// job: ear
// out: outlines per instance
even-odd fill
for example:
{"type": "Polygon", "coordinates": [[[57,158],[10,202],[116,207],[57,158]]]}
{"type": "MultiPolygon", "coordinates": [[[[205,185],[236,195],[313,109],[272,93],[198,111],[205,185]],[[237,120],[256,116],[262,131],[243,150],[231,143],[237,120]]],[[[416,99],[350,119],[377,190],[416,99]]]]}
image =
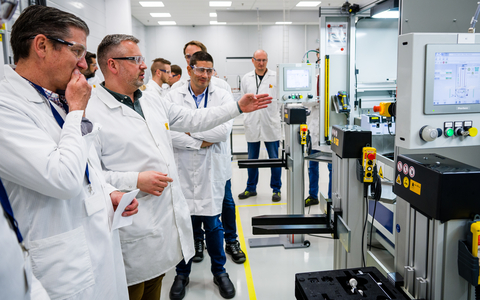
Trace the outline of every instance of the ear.
{"type": "Polygon", "coordinates": [[[119,72],[119,66],[118,62],[111,58],[107,60],[107,65],[108,69],[112,74],[117,75],[119,72]]]}
{"type": "Polygon", "coordinates": [[[191,66],[187,66],[187,70],[190,77],[192,77],[193,69],[192,70],[191,66]]]}
{"type": "Polygon", "coordinates": [[[53,46],[48,44],[47,43],[48,40],[45,35],[41,34],[39,34],[33,39],[31,47],[31,51],[35,52],[37,56],[41,58],[45,58],[50,49],[53,49],[53,46]]]}

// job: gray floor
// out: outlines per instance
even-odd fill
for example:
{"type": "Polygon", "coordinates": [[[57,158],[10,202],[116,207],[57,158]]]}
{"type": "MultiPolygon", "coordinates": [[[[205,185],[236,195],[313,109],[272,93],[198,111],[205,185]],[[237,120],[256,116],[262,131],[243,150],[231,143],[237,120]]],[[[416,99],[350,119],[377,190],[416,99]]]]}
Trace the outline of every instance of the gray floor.
{"type": "MultiPolygon", "coordinates": [[[[258,195],[245,200],[239,200],[237,195],[245,189],[247,177],[247,170],[238,168],[237,161],[233,161],[232,191],[237,207],[237,230],[242,248],[247,255],[247,263],[236,265],[228,256],[226,267],[228,273],[236,288],[236,295],[234,299],[294,299],[294,275],[298,273],[333,269],[333,240],[327,235],[321,235],[325,238],[305,236],[311,243],[311,247],[300,249],[284,249],[283,247],[247,248],[249,238],[258,238],[261,236],[253,236],[251,226],[251,218],[258,215],[271,214],[286,214],[286,171],[282,170],[282,201],[278,203],[271,203],[272,190],[269,186],[270,178],[270,169],[260,169],[259,183],[257,189],[258,195]]],[[[223,299],[214,284],[212,275],[210,271],[210,260],[207,254],[203,262],[193,264],[190,280],[185,299],[223,299]]],[[[320,163],[320,191],[327,196],[328,182],[328,171],[325,163],[320,163]]],[[[169,299],[168,295],[176,270],[172,270],[164,277],[161,300],[169,299]]],[[[246,150],[246,143],[243,135],[235,133],[234,137],[234,151],[241,151],[246,150]]],[[[305,211],[307,213],[321,213],[318,204],[305,211]]],[[[262,147],[261,158],[267,158],[266,150],[262,147]]],[[[307,164],[305,170],[306,185],[308,183],[307,164]]],[[[307,186],[304,193],[308,195],[307,186]]]]}

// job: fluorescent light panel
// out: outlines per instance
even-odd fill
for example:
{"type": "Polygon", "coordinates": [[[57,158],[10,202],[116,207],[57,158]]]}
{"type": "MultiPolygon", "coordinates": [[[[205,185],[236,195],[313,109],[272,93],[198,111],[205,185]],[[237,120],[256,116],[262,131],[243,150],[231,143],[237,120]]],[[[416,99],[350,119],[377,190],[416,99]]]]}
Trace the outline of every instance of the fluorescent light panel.
{"type": "Polygon", "coordinates": [[[176,22],[174,21],[158,21],[158,24],[161,25],[176,25],[176,22]]]}
{"type": "Polygon", "coordinates": [[[163,2],[159,1],[140,1],[139,4],[143,7],[164,7],[164,6],[163,2]]]}
{"type": "Polygon", "coordinates": [[[169,13],[151,13],[149,14],[153,17],[171,17],[171,14],[169,13]]]}
{"type": "Polygon", "coordinates": [[[299,2],[298,2],[296,6],[299,7],[315,7],[321,4],[321,1],[301,1],[299,2]]]}
{"type": "Polygon", "coordinates": [[[217,17],[217,13],[209,13],[209,16],[212,17],[217,17]]]}
{"type": "Polygon", "coordinates": [[[389,10],[378,13],[371,17],[374,18],[399,18],[399,11],[398,9],[396,10],[389,10]]]}
{"type": "Polygon", "coordinates": [[[212,7],[230,7],[232,3],[232,1],[209,1],[209,6],[212,7]]]}
{"type": "Polygon", "coordinates": [[[292,22],[285,22],[281,21],[283,22],[275,22],[275,24],[281,25],[285,25],[292,24],[292,22]]]}
{"type": "Polygon", "coordinates": [[[223,25],[227,23],[225,22],[220,22],[214,21],[210,21],[210,25],[223,25]]]}

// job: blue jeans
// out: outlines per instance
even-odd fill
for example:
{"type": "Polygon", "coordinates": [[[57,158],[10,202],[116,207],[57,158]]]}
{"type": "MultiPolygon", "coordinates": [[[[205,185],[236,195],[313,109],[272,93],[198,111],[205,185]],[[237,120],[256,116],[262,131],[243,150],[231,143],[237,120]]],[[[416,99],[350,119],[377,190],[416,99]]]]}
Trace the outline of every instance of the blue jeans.
{"type": "MultiPolygon", "coordinates": [[[[222,224],[220,220],[220,215],[215,216],[191,216],[193,225],[197,219],[200,219],[200,223],[203,223],[205,229],[206,239],[206,244],[208,253],[211,259],[211,271],[214,276],[217,276],[223,273],[226,273],[224,266],[226,262],[226,257],[223,246],[223,242],[224,236],[222,224]]],[[[192,259],[187,264],[183,259],[176,267],[176,271],[177,275],[181,275],[188,277],[191,271],[192,259]]]]}
{"type": "MultiPolygon", "coordinates": [[[[318,183],[319,181],[319,163],[315,161],[309,161],[308,173],[309,175],[309,196],[313,198],[318,199],[319,187],[318,183]]],[[[332,178],[332,164],[328,163],[329,176],[328,193],[328,198],[330,198],[331,200],[332,178]]],[[[313,150],[312,148],[311,153],[312,154],[320,152],[317,150],[313,150]]]]}
{"type": "MultiPolygon", "coordinates": [[[[271,168],[271,174],[270,187],[272,188],[274,193],[279,193],[282,185],[281,180],[281,170],[280,166],[275,168],[271,168]]],[[[248,175],[247,186],[246,191],[252,192],[256,192],[256,187],[258,183],[258,168],[248,168],[248,175]]],[[[279,141],[275,141],[273,142],[264,142],[267,149],[268,155],[270,159],[278,158],[279,141]]],[[[258,159],[260,150],[260,142],[256,142],[252,143],[248,142],[248,159],[258,159]]]]}
{"type": "MultiPolygon", "coordinates": [[[[231,188],[231,180],[227,180],[225,187],[225,191],[222,208],[222,221],[225,233],[224,237],[226,242],[232,242],[237,240],[236,225],[236,218],[235,203],[232,195],[231,188]]],[[[202,228],[202,223],[200,218],[195,218],[195,220],[192,220],[194,236],[194,240],[204,240],[204,231],[202,228]]]]}

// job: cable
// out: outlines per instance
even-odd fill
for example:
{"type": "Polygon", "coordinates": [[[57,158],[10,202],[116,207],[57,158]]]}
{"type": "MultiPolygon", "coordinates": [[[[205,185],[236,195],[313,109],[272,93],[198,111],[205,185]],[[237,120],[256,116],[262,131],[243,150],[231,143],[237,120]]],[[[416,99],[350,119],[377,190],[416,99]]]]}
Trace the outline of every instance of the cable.
{"type": "Polygon", "coordinates": [[[330,239],[334,239],[332,237],[328,237],[327,235],[327,237],[323,236],[321,236],[313,234],[306,234],[313,237],[321,238],[330,239]]]}
{"type": "Polygon", "coordinates": [[[371,186],[371,192],[373,192],[373,200],[375,201],[370,231],[370,235],[369,250],[371,250],[373,231],[377,203],[381,198],[382,191],[381,180],[380,176],[377,173],[377,166],[375,165],[374,169],[375,179],[371,186]]]}
{"type": "Polygon", "coordinates": [[[366,209],[365,220],[362,231],[362,235],[361,250],[362,255],[363,267],[366,267],[364,251],[365,234],[366,226],[368,219],[368,199],[367,195],[368,191],[368,184],[364,184],[364,197],[366,204],[366,209]]]}

